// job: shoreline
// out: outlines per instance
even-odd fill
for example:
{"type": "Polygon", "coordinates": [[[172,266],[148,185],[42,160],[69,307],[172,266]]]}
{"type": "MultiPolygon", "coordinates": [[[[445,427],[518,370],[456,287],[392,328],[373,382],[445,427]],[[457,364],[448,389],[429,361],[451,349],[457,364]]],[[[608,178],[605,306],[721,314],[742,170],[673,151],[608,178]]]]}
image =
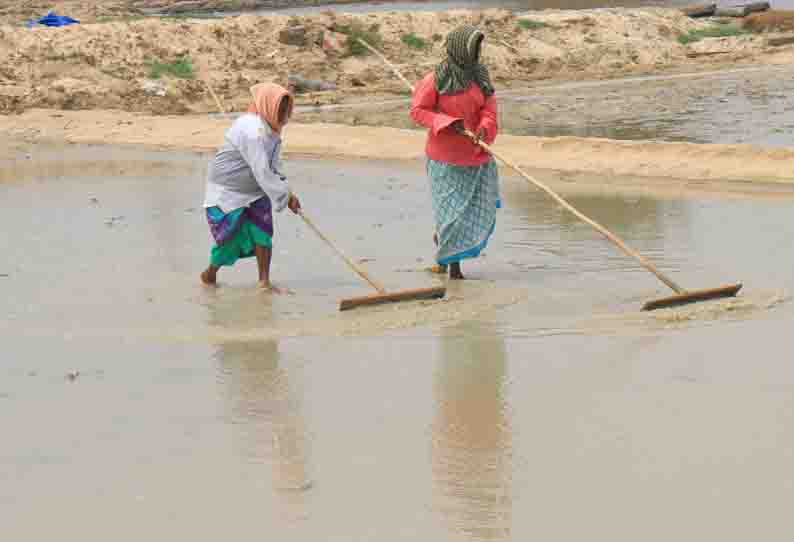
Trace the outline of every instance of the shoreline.
{"type": "MultiPolygon", "coordinates": [[[[794,189],[794,177],[790,164],[794,163],[794,148],[766,149],[745,145],[727,145],[615,140],[572,137],[544,137],[500,135],[492,148],[532,174],[550,176],[553,184],[573,190],[591,191],[676,193],[689,190],[714,193],[788,193],[794,189]]],[[[132,146],[154,150],[215,152],[231,120],[192,116],[152,116],[119,111],[72,111],[32,110],[20,115],[0,117],[0,136],[19,151],[31,145],[42,143],[132,146]]],[[[327,124],[291,124],[285,129],[284,152],[286,157],[339,158],[421,163],[424,158],[425,131],[419,130],[327,124]]],[[[15,172],[38,167],[35,163],[6,157],[4,176],[8,181],[15,172]]],[[[512,176],[512,171],[502,165],[502,176],[512,176]]]]}
{"type": "MultiPolygon", "coordinates": [[[[425,133],[414,128],[402,111],[352,109],[355,103],[408,99],[404,87],[376,56],[356,55],[326,43],[325,37],[356,27],[379,35],[379,47],[413,82],[425,74],[443,54],[443,34],[463,22],[480,25],[489,33],[484,54],[496,86],[507,96],[530,90],[539,96],[512,108],[508,115],[543,126],[599,114],[588,121],[618,122],[622,108],[640,108],[659,99],[657,89],[634,92],[613,88],[607,101],[600,86],[641,80],[673,79],[767,67],[794,65],[794,44],[772,47],[767,40],[778,31],[745,33],[687,43],[680,39],[717,23],[687,17],[675,8],[612,8],[584,10],[547,10],[520,17],[505,10],[347,14],[322,13],[302,16],[246,15],[217,20],[158,20],[120,21],[55,28],[20,29],[0,24],[0,53],[8,53],[0,64],[0,138],[21,144],[40,143],[131,145],[160,150],[214,151],[230,123],[229,115],[208,116],[212,112],[244,111],[250,101],[249,86],[267,80],[284,84],[292,74],[336,84],[335,90],[298,93],[296,103],[305,109],[286,130],[285,155],[336,158],[422,161],[425,133]],[[193,54],[186,78],[170,72],[154,77],[151,62],[157,59],[161,67],[193,54]],[[315,106],[351,107],[351,114],[323,119],[315,106]],[[281,42],[281,34],[297,25],[304,29],[296,45],[281,42]],[[557,86],[554,97],[541,96],[551,86],[557,86]]],[[[631,141],[571,136],[513,135],[502,133],[493,148],[529,171],[550,173],[553,183],[588,190],[690,190],[759,192],[763,186],[785,191],[794,185],[794,147],[761,148],[747,145],[659,142],[643,132],[631,141]]],[[[675,118],[686,118],[688,94],[656,104],[675,118]]]]}

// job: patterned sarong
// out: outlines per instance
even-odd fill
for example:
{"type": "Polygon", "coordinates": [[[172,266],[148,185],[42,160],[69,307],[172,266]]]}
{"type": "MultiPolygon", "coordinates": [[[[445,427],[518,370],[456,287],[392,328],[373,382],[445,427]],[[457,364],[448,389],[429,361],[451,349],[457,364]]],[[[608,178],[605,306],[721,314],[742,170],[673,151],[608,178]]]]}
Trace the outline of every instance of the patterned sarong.
{"type": "Polygon", "coordinates": [[[477,257],[485,247],[495,227],[496,211],[501,205],[499,191],[497,166],[493,160],[478,166],[458,166],[439,161],[427,160],[427,171],[430,179],[433,210],[438,238],[438,250],[436,259],[439,264],[445,265],[468,258],[477,257]]]}
{"type": "Polygon", "coordinates": [[[211,207],[206,209],[207,220],[216,245],[212,250],[211,257],[211,263],[216,266],[231,266],[239,259],[254,256],[254,249],[256,245],[271,248],[273,235],[273,220],[270,199],[266,196],[255,201],[248,207],[240,208],[225,214],[219,207],[211,207]]]}

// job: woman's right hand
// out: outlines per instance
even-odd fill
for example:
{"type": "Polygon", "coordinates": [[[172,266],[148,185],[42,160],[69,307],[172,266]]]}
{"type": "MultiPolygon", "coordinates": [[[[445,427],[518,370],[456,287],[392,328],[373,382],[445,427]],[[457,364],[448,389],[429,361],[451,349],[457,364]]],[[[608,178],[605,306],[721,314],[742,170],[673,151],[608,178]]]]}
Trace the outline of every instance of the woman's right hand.
{"type": "Polygon", "coordinates": [[[465,132],[465,127],[464,123],[462,119],[458,119],[449,125],[449,129],[458,134],[464,134],[465,132]]]}
{"type": "Polygon", "coordinates": [[[301,209],[301,205],[298,197],[293,194],[290,194],[288,202],[288,208],[294,213],[298,215],[301,209]]]}

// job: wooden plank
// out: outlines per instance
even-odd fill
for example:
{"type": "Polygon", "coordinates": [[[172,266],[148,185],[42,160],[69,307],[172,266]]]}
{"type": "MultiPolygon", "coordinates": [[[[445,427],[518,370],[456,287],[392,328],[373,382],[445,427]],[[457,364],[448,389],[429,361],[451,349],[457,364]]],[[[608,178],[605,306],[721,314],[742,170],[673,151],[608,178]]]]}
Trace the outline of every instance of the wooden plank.
{"type": "Polygon", "coordinates": [[[777,46],[781,46],[790,44],[794,43],[794,36],[784,36],[780,37],[767,38],[767,45],[776,47],[777,46]]]}
{"type": "Polygon", "coordinates": [[[695,58],[712,56],[734,52],[735,51],[706,51],[702,52],[688,52],[686,56],[689,58],[695,58]]]}
{"type": "Polygon", "coordinates": [[[742,287],[742,283],[737,283],[716,288],[691,291],[685,293],[650,301],[643,305],[642,310],[647,311],[663,308],[678,306],[686,304],[714,299],[729,297],[734,297],[742,287]]]}
{"type": "Polygon", "coordinates": [[[393,302],[399,302],[404,301],[443,298],[446,292],[446,287],[435,287],[431,288],[417,289],[381,294],[375,294],[355,298],[343,299],[340,303],[340,312],[362,306],[367,306],[393,302]]]}
{"type": "Polygon", "coordinates": [[[771,6],[770,2],[766,1],[759,1],[761,2],[756,2],[745,4],[745,8],[747,9],[748,13],[752,13],[761,12],[769,10],[771,6]]]}
{"type": "Polygon", "coordinates": [[[695,18],[712,16],[715,12],[716,8],[716,3],[709,3],[707,4],[701,4],[685,7],[681,9],[683,13],[691,18],[695,18]]]}
{"type": "Polygon", "coordinates": [[[717,8],[714,15],[720,17],[744,17],[752,13],[765,11],[770,9],[770,3],[766,1],[756,2],[745,4],[721,7],[717,8]]]}
{"type": "Polygon", "coordinates": [[[729,17],[740,18],[745,17],[749,13],[745,6],[727,6],[716,9],[714,15],[718,17],[729,17]]]}

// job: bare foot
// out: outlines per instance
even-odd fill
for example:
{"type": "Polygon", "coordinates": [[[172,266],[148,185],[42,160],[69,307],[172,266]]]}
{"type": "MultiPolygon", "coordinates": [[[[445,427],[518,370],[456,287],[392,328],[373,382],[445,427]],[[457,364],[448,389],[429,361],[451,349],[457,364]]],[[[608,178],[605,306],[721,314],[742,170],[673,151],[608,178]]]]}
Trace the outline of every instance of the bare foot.
{"type": "Polygon", "coordinates": [[[259,281],[258,285],[260,289],[269,293],[280,295],[292,295],[295,293],[287,288],[283,288],[276,286],[268,281],[259,281]]]}
{"type": "Polygon", "coordinates": [[[202,283],[206,286],[217,286],[216,274],[207,269],[201,273],[200,278],[202,283]]]}

